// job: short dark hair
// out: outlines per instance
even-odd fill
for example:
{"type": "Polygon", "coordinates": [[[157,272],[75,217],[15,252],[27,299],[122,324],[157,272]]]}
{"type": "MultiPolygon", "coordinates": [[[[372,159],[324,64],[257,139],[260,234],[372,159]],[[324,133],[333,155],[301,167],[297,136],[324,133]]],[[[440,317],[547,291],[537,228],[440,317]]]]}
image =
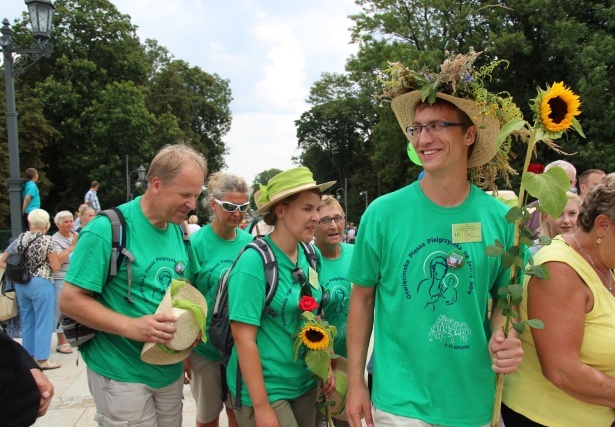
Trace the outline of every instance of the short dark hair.
{"type": "Polygon", "coordinates": [[[589,180],[589,176],[592,174],[596,174],[605,175],[605,172],[599,169],[589,169],[585,171],[579,176],[579,184],[587,185],[587,181],[589,180]]]}
{"type": "Polygon", "coordinates": [[[27,170],[26,168],[25,174],[28,179],[31,180],[38,174],[37,170],[34,168],[28,168],[27,170]]]}

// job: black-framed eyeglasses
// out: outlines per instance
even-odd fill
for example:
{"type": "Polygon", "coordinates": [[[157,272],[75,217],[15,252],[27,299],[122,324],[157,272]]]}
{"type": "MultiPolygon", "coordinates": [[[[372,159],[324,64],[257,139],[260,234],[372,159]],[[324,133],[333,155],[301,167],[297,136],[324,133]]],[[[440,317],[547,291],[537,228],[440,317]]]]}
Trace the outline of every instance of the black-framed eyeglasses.
{"type": "Polygon", "coordinates": [[[345,221],[345,216],[335,215],[337,216],[331,217],[326,217],[322,218],[319,220],[319,224],[323,225],[327,225],[331,224],[332,221],[336,223],[337,225],[337,223],[345,221]]]}
{"type": "Polygon", "coordinates": [[[221,206],[223,210],[224,210],[231,213],[235,212],[238,210],[241,212],[247,212],[248,209],[250,204],[249,202],[243,203],[245,204],[240,204],[240,205],[229,202],[219,200],[214,198],[214,200],[217,204],[221,206]]]}
{"type": "Polygon", "coordinates": [[[411,125],[406,127],[406,131],[410,137],[419,137],[424,128],[428,134],[436,134],[441,132],[445,129],[449,127],[460,126],[464,126],[464,123],[440,122],[436,122],[425,125],[411,125]]]}
{"type": "Polygon", "coordinates": [[[292,271],[293,279],[301,285],[301,296],[312,296],[311,288],[306,275],[304,271],[297,265],[292,271]]]}

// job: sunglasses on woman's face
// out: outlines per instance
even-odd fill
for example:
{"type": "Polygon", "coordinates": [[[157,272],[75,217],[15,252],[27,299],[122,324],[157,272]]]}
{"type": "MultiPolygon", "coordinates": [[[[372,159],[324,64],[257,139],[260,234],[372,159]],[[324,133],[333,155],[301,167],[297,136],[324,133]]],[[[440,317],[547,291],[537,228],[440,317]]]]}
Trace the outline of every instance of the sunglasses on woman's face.
{"type": "Polygon", "coordinates": [[[301,285],[301,296],[312,296],[311,288],[307,280],[306,274],[301,268],[297,266],[292,271],[293,279],[301,285]]]}
{"type": "Polygon", "coordinates": [[[243,204],[240,205],[229,202],[219,200],[214,198],[214,200],[217,204],[221,206],[224,211],[232,213],[236,212],[238,210],[241,212],[247,212],[248,209],[250,204],[247,202],[243,204]]]}

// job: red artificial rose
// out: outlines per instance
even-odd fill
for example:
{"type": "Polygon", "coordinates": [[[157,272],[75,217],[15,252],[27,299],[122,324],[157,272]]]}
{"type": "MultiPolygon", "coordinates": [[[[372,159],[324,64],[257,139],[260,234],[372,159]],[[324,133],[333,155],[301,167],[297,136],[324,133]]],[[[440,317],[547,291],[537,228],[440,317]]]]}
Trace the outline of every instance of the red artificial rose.
{"type": "Polygon", "coordinates": [[[302,296],[299,305],[300,310],[305,311],[311,311],[317,308],[318,308],[318,304],[314,298],[310,296],[302,296]]]}
{"type": "Polygon", "coordinates": [[[535,174],[540,174],[544,172],[545,166],[538,164],[530,163],[528,166],[528,172],[531,172],[535,174]]]}

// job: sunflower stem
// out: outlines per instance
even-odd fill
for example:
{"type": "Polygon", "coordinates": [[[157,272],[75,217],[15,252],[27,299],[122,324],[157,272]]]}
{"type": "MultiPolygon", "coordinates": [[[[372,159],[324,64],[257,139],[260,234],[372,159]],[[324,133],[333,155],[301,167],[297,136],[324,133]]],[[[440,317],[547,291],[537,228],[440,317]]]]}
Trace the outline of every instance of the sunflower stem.
{"type": "MultiPolygon", "coordinates": [[[[499,426],[504,380],[505,375],[497,372],[495,382],[496,388],[492,416],[491,427],[497,427],[499,426]]],[[[522,176],[528,169],[536,139],[537,130],[534,126],[530,131],[530,138],[527,145],[527,150],[522,172],[522,176]]],[[[505,323],[503,327],[503,331],[506,339],[508,337],[511,328],[512,302],[512,295],[509,291],[506,296],[507,300],[508,313],[505,317],[505,323]]],[[[521,231],[524,224],[524,219],[520,218],[515,221],[515,225],[513,245],[519,248],[520,244],[521,231]]],[[[518,198],[517,207],[522,210],[524,203],[524,197],[525,189],[522,181],[521,183],[518,198]]],[[[510,277],[509,284],[516,284],[518,267],[514,265],[510,267],[510,277]]]]}

